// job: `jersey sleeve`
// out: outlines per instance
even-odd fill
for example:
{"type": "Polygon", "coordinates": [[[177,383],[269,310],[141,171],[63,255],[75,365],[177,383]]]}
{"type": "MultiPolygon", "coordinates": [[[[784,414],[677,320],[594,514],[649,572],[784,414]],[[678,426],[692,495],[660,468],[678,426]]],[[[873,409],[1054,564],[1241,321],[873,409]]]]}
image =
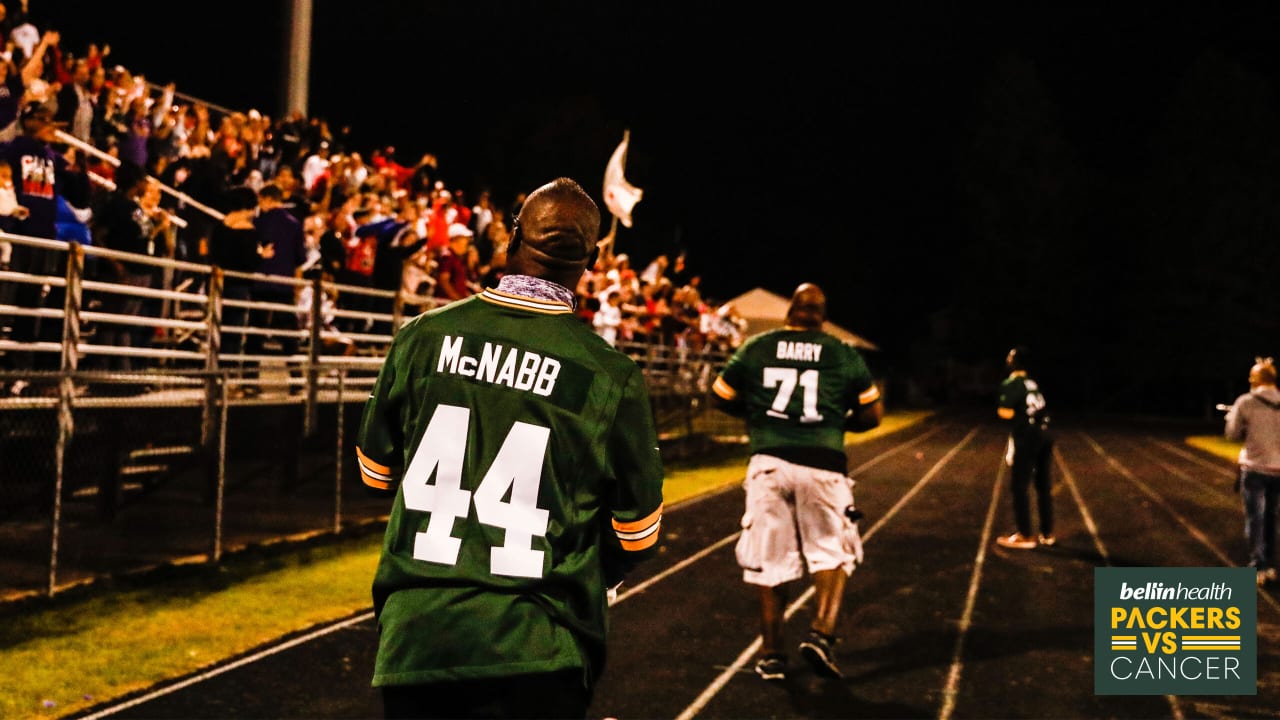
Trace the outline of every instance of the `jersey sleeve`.
{"type": "Polygon", "coordinates": [[[729,403],[740,401],[738,394],[741,389],[747,387],[744,376],[747,371],[745,361],[745,352],[750,346],[749,344],[743,346],[731,356],[713,384],[712,391],[722,400],[729,403]]]}
{"type": "Polygon", "coordinates": [[[1244,404],[1249,395],[1245,394],[1238,397],[1226,414],[1224,432],[1225,439],[1235,442],[1240,442],[1245,439],[1248,423],[1244,411],[1244,404]]]}
{"type": "Polygon", "coordinates": [[[403,432],[399,418],[403,394],[399,387],[403,383],[397,383],[398,373],[396,367],[396,348],[394,340],[364,408],[356,445],[357,462],[363,483],[372,488],[382,490],[392,489],[402,473],[402,459],[404,455],[403,432]]]}
{"type": "Polygon", "coordinates": [[[998,408],[1012,410],[1016,413],[1020,410],[1025,409],[1025,386],[1020,382],[1014,379],[1007,379],[1001,385],[999,391],[998,408]]]}
{"type": "Polygon", "coordinates": [[[879,388],[875,383],[873,375],[861,354],[851,346],[847,346],[849,353],[852,370],[851,377],[851,391],[854,396],[853,406],[859,408],[870,405],[880,400],[881,396],[879,388]]]}
{"type": "Polygon", "coordinates": [[[649,397],[642,373],[636,368],[625,383],[616,418],[609,436],[609,460],[615,479],[612,490],[607,495],[610,529],[606,531],[603,544],[607,579],[615,585],[635,563],[652,555],[656,550],[659,539],[663,506],[663,469],[649,397]]]}

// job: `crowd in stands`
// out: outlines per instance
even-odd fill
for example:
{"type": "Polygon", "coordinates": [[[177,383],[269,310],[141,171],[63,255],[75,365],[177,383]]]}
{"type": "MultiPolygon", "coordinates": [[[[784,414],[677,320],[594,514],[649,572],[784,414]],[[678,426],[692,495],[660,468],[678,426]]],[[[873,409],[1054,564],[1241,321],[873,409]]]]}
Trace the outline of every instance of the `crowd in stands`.
{"type": "MultiPolygon", "coordinates": [[[[109,45],[67,48],[55,28],[39,31],[29,19],[26,3],[0,2],[0,34],[8,40],[0,60],[0,230],[210,265],[237,272],[301,278],[317,274],[340,285],[398,291],[408,314],[467,297],[495,284],[503,276],[507,243],[523,196],[499,203],[487,188],[464,188],[449,183],[432,152],[406,162],[392,145],[364,152],[352,145],[349,130],[297,112],[276,119],[258,111],[225,112],[179,98],[173,86],[158,87],[109,60],[109,45]],[[98,150],[97,154],[63,141],[62,132],[98,150]]],[[[614,253],[614,234],[601,239],[599,258],[577,287],[579,316],[609,342],[663,342],[691,348],[737,347],[744,327],[729,305],[716,305],[702,296],[699,275],[685,266],[684,256],[659,256],[638,273],[625,253],[614,253]]],[[[298,312],[223,310],[223,325],[297,329],[310,321],[311,289],[240,279],[230,274],[222,297],[298,306],[298,312]]],[[[85,270],[89,279],[146,287],[172,287],[177,277],[153,266],[98,258],[85,270]]],[[[16,271],[60,275],[46,252],[0,242],[0,263],[16,271]]],[[[0,304],[60,307],[56,289],[36,294],[30,288],[0,281],[0,304]]],[[[360,294],[323,297],[326,328],[352,334],[369,331],[369,322],[332,316],[335,301],[359,310],[360,294]]],[[[11,317],[6,323],[10,340],[57,340],[61,331],[38,318],[11,317]]],[[[101,310],[158,318],[161,305],[141,297],[101,298],[101,310]]],[[[94,341],[144,347],[152,336],[148,328],[120,327],[94,341]]],[[[128,371],[146,367],[146,358],[124,355],[98,358],[95,368],[128,371]]],[[[42,369],[40,356],[7,352],[9,369],[42,369]]],[[[224,335],[223,352],[236,352],[263,337],[224,335]]],[[[324,351],[351,355],[359,343],[334,339],[324,351]]],[[[283,353],[295,352],[297,344],[284,340],[283,353]]]]}

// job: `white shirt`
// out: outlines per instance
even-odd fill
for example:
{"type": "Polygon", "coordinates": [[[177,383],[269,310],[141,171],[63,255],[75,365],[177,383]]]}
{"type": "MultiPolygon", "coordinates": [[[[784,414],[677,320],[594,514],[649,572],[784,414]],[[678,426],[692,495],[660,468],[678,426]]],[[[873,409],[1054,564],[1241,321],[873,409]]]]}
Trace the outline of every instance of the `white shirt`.
{"type": "Polygon", "coordinates": [[[85,142],[91,142],[91,132],[94,109],[87,90],[78,83],[73,84],[79,102],[70,127],[71,135],[85,142]]]}
{"type": "Polygon", "coordinates": [[[593,325],[599,335],[605,339],[611,347],[616,344],[618,328],[622,321],[621,308],[604,301],[600,308],[593,314],[593,325]]]}

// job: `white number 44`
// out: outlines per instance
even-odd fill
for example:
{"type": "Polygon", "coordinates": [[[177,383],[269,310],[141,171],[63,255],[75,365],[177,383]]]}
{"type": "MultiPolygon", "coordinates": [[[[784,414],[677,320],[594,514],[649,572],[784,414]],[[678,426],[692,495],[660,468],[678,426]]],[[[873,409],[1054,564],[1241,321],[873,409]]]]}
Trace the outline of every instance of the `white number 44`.
{"type": "Polygon", "coordinates": [[[426,529],[416,535],[413,554],[416,559],[448,565],[457,564],[462,542],[452,534],[456,519],[466,518],[473,501],[479,523],[505,530],[505,544],[491,549],[490,571],[498,575],[524,577],[542,577],[545,552],[533,549],[533,538],[545,536],[549,520],[549,511],[536,507],[542,468],[549,437],[549,428],[520,422],[514,424],[473,495],[461,486],[463,463],[467,444],[470,409],[444,404],[438,406],[406,471],[402,483],[406,508],[430,513],[426,529]],[[510,500],[502,500],[510,489],[510,500]]]}

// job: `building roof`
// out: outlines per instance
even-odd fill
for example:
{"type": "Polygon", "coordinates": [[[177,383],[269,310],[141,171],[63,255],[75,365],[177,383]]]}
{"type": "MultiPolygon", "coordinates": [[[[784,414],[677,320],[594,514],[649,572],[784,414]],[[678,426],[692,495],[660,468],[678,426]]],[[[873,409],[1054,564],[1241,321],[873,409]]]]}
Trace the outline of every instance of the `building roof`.
{"type": "MultiPolygon", "coordinates": [[[[747,321],[745,335],[749,336],[784,325],[789,300],[763,288],[757,287],[725,302],[733,305],[736,314],[747,321]]],[[[846,329],[828,320],[823,328],[831,334],[861,349],[874,351],[879,349],[877,345],[846,329]]]]}

